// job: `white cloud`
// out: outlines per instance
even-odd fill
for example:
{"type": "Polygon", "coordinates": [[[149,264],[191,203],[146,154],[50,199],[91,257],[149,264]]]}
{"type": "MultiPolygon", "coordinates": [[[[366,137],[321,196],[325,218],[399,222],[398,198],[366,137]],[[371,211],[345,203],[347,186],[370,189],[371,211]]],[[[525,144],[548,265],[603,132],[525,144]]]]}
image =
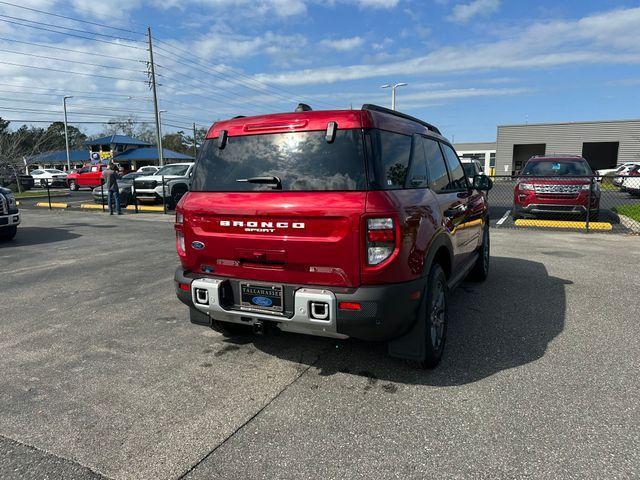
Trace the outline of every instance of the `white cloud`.
{"type": "Polygon", "coordinates": [[[355,0],[361,8],[373,8],[386,9],[395,8],[398,4],[400,0],[355,0]]]}
{"type": "Polygon", "coordinates": [[[358,36],[354,36],[356,37],[337,39],[325,39],[320,42],[321,45],[327,48],[342,52],[352,51],[360,47],[364,44],[364,39],[358,36]]]}
{"type": "Polygon", "coordinates": [[[449,19],[454,22],[465,23],[469,22],[474,16],[485,16],[497,11],[500,6],[500,0],[475,0],[467,4],[459,4],[455,6],[449,19]]]}
{"type": "Polygon", "coordinates": [[[487,43],[466,44],[444,47],[411,59],[383,64],[365,64],[345,66],[336,66],[298,71],[258,75],[263,80],[284,85],[318,84],[372,78],[470,71],[498,71],[510,69],[541,69],[565,65],[640,64],[640,31],[637,27],[640,23],[640,7],[637,8],[622,9],[596,14],[576,20],[534,24],[529,27],[518,30],[509,38],[487,43]]]}

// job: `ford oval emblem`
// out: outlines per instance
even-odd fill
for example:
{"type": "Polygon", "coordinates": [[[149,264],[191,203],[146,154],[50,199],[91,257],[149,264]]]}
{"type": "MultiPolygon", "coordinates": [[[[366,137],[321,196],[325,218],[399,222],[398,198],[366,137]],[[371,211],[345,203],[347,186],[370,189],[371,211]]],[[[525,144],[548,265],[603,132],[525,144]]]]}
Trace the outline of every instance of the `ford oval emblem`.
{"type": "Polygon", "coordinates": [[[252,303],[253,303],[258,306],[265,307],[269,307],[273,305],[273,301],[270,299],[266,297],[262,296],[256,296],[252,298],[252,303]]]}
{"type": "Polygon", "coordinates": [[[193,248],[197,250],[202,250],[205,248],[205,244],[203,242],[197,241],[193,241],[191,244],[192,248],[193,248]]]}

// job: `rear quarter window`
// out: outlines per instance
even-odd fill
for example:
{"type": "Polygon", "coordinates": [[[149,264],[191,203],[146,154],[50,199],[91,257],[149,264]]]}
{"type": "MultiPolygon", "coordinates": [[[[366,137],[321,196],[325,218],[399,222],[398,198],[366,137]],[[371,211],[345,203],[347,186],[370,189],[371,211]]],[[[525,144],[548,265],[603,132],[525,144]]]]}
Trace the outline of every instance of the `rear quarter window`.
{"type": "Polygon", "coordinates": [[[382,130],[372,129],[369,134],[371,139],[372,153],[371,152],[374,172],[373,186],[378,188],[385,189],[400,189],[404,188],[407,177],[412,147],[412,137],[382,130]]]}

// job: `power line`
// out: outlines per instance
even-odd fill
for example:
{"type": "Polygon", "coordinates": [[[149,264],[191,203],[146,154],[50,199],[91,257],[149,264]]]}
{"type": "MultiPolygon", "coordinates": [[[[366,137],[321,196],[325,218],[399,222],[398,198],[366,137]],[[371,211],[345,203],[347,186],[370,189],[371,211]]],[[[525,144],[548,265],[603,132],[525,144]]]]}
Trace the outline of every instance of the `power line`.
{"type": "Polygon", "coordinates": [[[124,37],[120,37],[112,35],[96,32],[79,29],[51,24],[23,18],[0,14],[0,17],[7,18],[20,21],[27,22],[39,25],[50,26],[57,28],[75,32],[86,33],[103,37],[126,41],[136,43],[142,43],[138,40],[124,37]]]}
{"type": "MultiPolygon", "coordinates": [[[[51,123],[60,122],[60,120],[44,120],[22,119],[2,119],[8,122],[21,123],[51,123]]],[[[68,123],[79,124],[92,124],[113,125],[117,125],[121,123],[117,121],[74,121],[68,123]]],[[[149,124],[154,123],[153,121],[131,121],[130,124],[149,124]]]]}
{"type": "MultiPolygon", "coordinates": [[[[216,69],[216,68],[225,69],[230,71],[237,75],[247,79],[249,81],[262,86],[266,94],[270,90],[277,90],[289,96],[293,96],[295,98],[299,97],[299,94],[279,87],[270,85],[253,77],[231,67],[224,65],[213,65],[201,57],[199,57],[188,51],[175,46],[166,41],[157,38],[156,41],[169,47],[177,51],[187,55],[191,58],[195,57],[205,63],[193,62],[205,67],[216,69]]],[[[337,105],[333,105],[325,102],[316,102],[332,107],[338,107],[337,105]]],[[[285,97],[281,97],[290,102],[291,98],[285,97]]],[[[177,54],[172,52],[167,52],[172,54],[177,56],[177,54]]]]}
{"type": "Polygon", "coordinates": [[[4,1],[0,1],[0,4],[3,4],[47,15],[54,16],[59,18],[63,18],[74,21],[93,25],[129,33],[138,34],[142,35],[142,33],[131,30],[98,23],[86,20],[78,19],[59,14],[54,13],[41,10],[11,3],[4,1]]]}
{"type": "Polygon", "coordinates": [[[118,77],[110,76],[81,72],[69,71],[57,69],[46,67],[41,67],[29,65],[19,64],[11,62],[0,61],[0,64],[4,64],[8,65],[21,67],[26,68],[31,68],[41,70],[45,70],[57,72],[62,73],[78,75],[101,78],[109,79],[113,79],[122,81],[126,81],[138,83],[146,83],[145,81],[118,77]]]}
{"type": "Polygon", "coordinates": [[[78,50],[71,49],[38,43],[12,39],[1,37],[0,36],[0,40],[10,42],[23,44],[62,51],[73,53],[102,57],[106,58],[139,63],[146,63],[146,61],[137,59],[133,59],[104,54],[93,52],[89,52],[78,50]]]}
{"type": "MultiPolygon", "coordinates": [[[[49,110],[34,109],[15,107],[0,105],[0,110],[5,110],[11,112],[18,112],[41,113],[49,113],[58,114],[61,112],[49,110]]],[[[85,116],[108,117],[113,118],[114,114],[101,114],[95,113],[73,112],[73,111],[68,114],[85,116]]]]}
{"type": "MultiPolygon", "coordinates": [[[[128,94],[113,92],[96,92],[76,90],[60,89],[55,89],[44,87],[30,86],[32,87],[26,87],[23,85],[10,84],[4,83],[0,83],[0,86],[6,86],[11,87],[20,88],[26,91],[35,89],[39,90],[54,91],[62,92],[58,95],[63,95],[67,93],[78,93],[89,94],[104,95],[117,96],[127,97],[131,96],[128,94]]],[[[22,93],[20,92],[10,92],[13,93],[22,93]]]]}
{"type": "Polygon", "coordinates": [[[131,45],[94,38],[66,32],[61,32],[56,30],[50,29],[40,26],[26,24],[0,18],[0,21],[11,24],[52,32],[57,34],[69,36],[97,42],[103,43],[140,50],[146,51],[146,49],[138,46],[131,45]]]}
{"type": "Polygon", "coordinates": [[[93,66],[103,68],[112,69],[116,69],[130,72],[139,73],[147,73],[143,70],[136,70],[123,67],[105,65],[88,62],[51,57],[29,53],[9,50],[4,49],[0,49],[0,52],[4,52],[9,53],[50,60],[59,61],[77,64],[93,66]]]}

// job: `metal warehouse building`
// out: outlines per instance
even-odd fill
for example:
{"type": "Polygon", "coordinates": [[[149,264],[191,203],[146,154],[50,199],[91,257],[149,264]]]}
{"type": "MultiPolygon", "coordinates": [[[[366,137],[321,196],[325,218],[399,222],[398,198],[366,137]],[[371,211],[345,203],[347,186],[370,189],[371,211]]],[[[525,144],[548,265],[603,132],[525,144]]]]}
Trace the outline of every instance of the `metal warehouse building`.
{"type": "Polygon", "coordinates": [[[603,121],[497,126],[496,175],[509,175],[520,171],[528,159],[534,155],[555,154],[567,154],[582,155],[589,163],[593,169],[613,168],[617,165],[629,161],[640,161],[640,120],[621,120],[617,121],[603,121]]]}

